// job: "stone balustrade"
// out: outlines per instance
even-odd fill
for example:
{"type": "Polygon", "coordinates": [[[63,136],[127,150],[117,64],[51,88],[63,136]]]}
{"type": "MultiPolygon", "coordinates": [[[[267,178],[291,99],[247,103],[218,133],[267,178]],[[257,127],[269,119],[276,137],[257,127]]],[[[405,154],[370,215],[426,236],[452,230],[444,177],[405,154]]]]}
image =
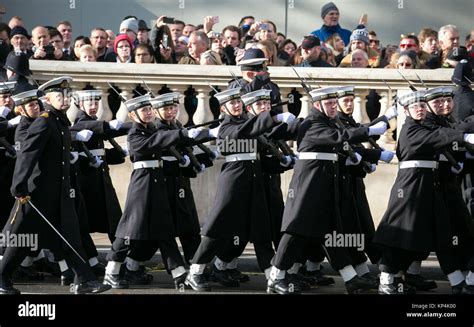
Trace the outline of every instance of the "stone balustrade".
{"type": "MultiPolygon", "coordinates": [[[[209,100],[210,84],[224,90],[231,79],[231,72],[240,77],[240,68],[235,66],[207,66],[189,65],[93,63],[37,61],[31,59],[30,64],[35,79],[45,81],[61,75],[68,75],[74,78],[73,88],[81,89],[88,84],[107,93],[109,89],[108,82],[118,87],[124,99],[130,99],[133,95],[132,91],[144,81],[155,94],[164,86],[173,91],[184,93],[191,86],[195,91],[198,106],[192,115],[193,122],[197,124],[212,120],[214,117],[210,109],[209,100]]],[[[313,87],[352,85],[356,87],[355,107],[353,117],[359,122],[365,123],[369,121],[366,109],[366,96],[370,90],[376,90],[380,97],[380,116],[392,105],[392,97],[396,94],[400,96],[410,91],[406,82],[397,70],[389,69],[308,68],[296,68],[300,76],[306,78],[313,87]]],[[[367,178],[367,192],[375,221],[379,220],[385,209],[390,189],[396,174],[397,167],[393,165],[380,165],[378,171],[367,178]]],[[[305,94],[295,73],[290,67],[269,67],[271,80],[279,85],[283,101],[294,102],[294,90],[301,94],[301,109],[298,116],[305,118],[312,106],[311,98],[305,94]]],[[[216,181],[222,162],[217,162],[215,166],[204,174],[193,180],[193,189],[200,191],[195,197],[200,217],[204,219],[213,200],[216,190],[216,181]]],[[[403,75],[422,90],[417,74],[428,87],[451,84],[452,69],[440,69],[436,70],[403,70],[403,75]]],[[[130,164],[112,167],[112,176],[122,204],[123,205],[128,184],[123,177],[130,173],[130,164]]],[[[399,117],[391,121],[390,129],[377,141],[386,148],[394,150],[396,144],[392,136],[394,129],[400,130],[405,118],[399,107],[399,117]]],[[[113,116],[107,101],[107,97],[103,97],[98,114],[101,119],[110,120],[113,116]]],[[[189,121],[189,113],[181,103],[178,119],[185,124],[189,121]]],[[[285,195],[293,172],[287,172],[282,177],[282,188],[285,195]]],[[[127,120],[127,109],[122,105],[116,114],[117,119],[127,120]]],[[[73,121],[78,109],[72,106],[68,113],[69,118],[73,121]]],[[[121,143],[126,143],[123,137],[121,143]]]]}

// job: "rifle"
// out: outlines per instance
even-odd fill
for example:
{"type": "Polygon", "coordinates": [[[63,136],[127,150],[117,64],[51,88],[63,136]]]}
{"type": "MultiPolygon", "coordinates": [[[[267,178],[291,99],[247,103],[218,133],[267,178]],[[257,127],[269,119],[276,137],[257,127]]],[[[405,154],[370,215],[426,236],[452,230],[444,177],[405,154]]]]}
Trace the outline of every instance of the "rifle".
{"type": "MultiPolygon", "coordinates": [[[[293,161],[294,163],[294,158],[293,156],[289,163],[288,161],[288,157],[279,150],[279,148],[269,141],[268,138],[263,135],[260,135],[256,137],[257,141],[261,143],[263,147],[267,150],[274,156],[278,159],[280,163],[286,167],[288,167],[293,161]]],[[[236,76],[233,72],[229,70],[233,78],[237,84],[241,87],[243,87],[242,86],[236,76]]]]}
{"type": "MultiPolygon", "coordinates": [[[[303,88],[310,97],[310,92],[312,91],[312,87],[309,84],[305,78],[304,81],[293,66],[292,67],[292,68],[299,79],[303,88]]],[[[355,153],[355,152],[350,144],[346,143],[347,145],[344,150],[353,163],[357,162],[357,157],[355,153]]],[[[345,125],[341,122],[339,117],[336,114],[335,119],[336,125],[340,131],[344,130],[346,129],[345,125]]],[[[371,170],[371,166],[370,162],[362,161],[362,165],[365,172],[369,173],[372,169],[371,170]]]]}
{"type": "Polygon", "coordinates": [[[7,141],[5,137],[0,137],[0,145],[4,147],[6,151],[12,158],[16,158],[16,151],[14,147],[7,141]]]}
{"type": "MultiPolygon", "coordinates": [[[[445,149],[443,150],[441,150],[441,152],[447,159],[451,166],[452,165],[456,170],[460,170],[461,168],[458,162],[457,161],[450,152],[445,149]]],[[[418,91],[417,90],[415,86],[413,86],[411,82],[407,79],[405,77],[399,70],[397,70],[398,72],[402,77],[409,85],[410,89],[414,92],[418,91]]],[[[428,88],[422,79],[416,74],[418,78],[422,83],[423,87],[424,86],[427,90],[428,88]]]]}

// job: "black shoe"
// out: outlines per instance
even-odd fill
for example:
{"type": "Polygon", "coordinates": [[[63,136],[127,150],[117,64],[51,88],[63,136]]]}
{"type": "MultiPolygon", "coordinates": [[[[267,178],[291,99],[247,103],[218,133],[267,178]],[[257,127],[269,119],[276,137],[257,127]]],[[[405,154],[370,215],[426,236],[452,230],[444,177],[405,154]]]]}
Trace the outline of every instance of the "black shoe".
{"type": "Polygon", "coordinates": [[[44,274],[41,273],[37,271],[34,267],[35,266],[22,267],[24,266],[19,266],[19,267],[15,272],[13,276],[13,279],[19,281],[40,281],[44,280],[44,274]]]}
{"type": "Polygon", "coordinates": [[[286,273],[286,277],[289,283],[292,283],[299,287],[301,290],[302,291],[307,291],[311,289],[311,288],[310,284],[306,282],[301,278],[300,277],[301,275],[296,274],[292,274],[286,273]]]}
{"type": "Polygon", "coordinates": [[[463,293],[462,292],[464,288],[466,285],[465,281],[462,282],[457,285],[453,286],[452,287],[452,294],[458,295],[463,293]]]}
{"type": "Polygon", "coordinates": [[[101,293],[107,291],[111,289],[111,286],[107,284],[103,284],[99,282],[96,280],[93,280],[85,282],[78,284],[74,284],[74,294],[86,294],[90,293],[94,294],[101,293]]]}
{"type": "Polygon", "coordinates": [[[99,262],[95,265],[91,267],[91,268],[93,272],[97,277],[101,277],[105,275],[105,265],[99,262]]]}
{"type": "Polygon", "coordinates": [[[51,262],[46,258],[42,258],[42,259],[34,261],[33,264],[35,268],[38,272],[41,272],[48,273],[56,277],[60,277],[61,276],[61,272],[58,263],[51,262]]]}
{"type": "Polygon", "coordinates": [[[360,277],[363,278],[369,281],[373,284],[375,290],[376,289],[377,289],[379,285],[380,281],[380,279],[376,275],[369,272],[365,274],[360,277]]]}
{"type": "Polygon", "coordinates": [[[401,277],[395,277],[394,280],[395,285],[397,288],[400,294],[416,294],[416,288],[406,283],[406,281],[401,277]]]}
{"type": "Polygon", "coordinates": [[[185,273],[181,275],[175,278],[174,277],[174,281],[175,289],[178,290],[184,290],[184,287],[187,276],[187,273],[185,273]]]}
{"type": "Polygon", "coordinates": [[[152,282],[153,278],[154,277],[148,274],[147,274],[140,270],[135,271],[131,271],[126,268],[125,270],[124,279],[128,281],[130,285],[148,285],[152,282]]]}
{"type": "Polygon", "coordinates": [[[282,279],[278,279],[273,281],[270,278],[267,283],[267,288],[266,292],[269,293],[276,293],[282,295],[298,294],[301,293],[301,289],[296,284],[292,283],[286,278],[282,279]]]}
{"type": "Polygon", "coordinates": [[[346,288],[348,293],[351,294],[357,294],[361,292],[361,291],[370,290],[376,288],[372,282],[364,278],[363,278],[356,276],[350,280],[346,282],[345,283],[346,288]]]}
{"type": "Polygon", "coordinates": [[[405,281],[407,284],[416,288],[416,290],[422,291],[426,291],[431,290],[437,288],[437,285],[435,281],[426,279],[420,275],[415,275],[406,273],[405,276],[405,281]]]}
{"type": "Polygon", "coordinates": [[[74,280],[75,275],[73,271],[70,268],[61,273],[61,285],[64,286],[68,286],[75,281],[74,280]]]}
{"type": "Polygon", "coordinates": [[[211,273],[211,280],[215,282],[217,282],[226,287],[239,287],[240,285],[239,281],[234,279],[228,274],[227,270],[220,270],[214,267],[211,273]]]}
{"type": "Polygon", "coordinates": [[[243,273],[237,269],[227,269],[226,271],[230,276],[232,278],[235,280],[239,281],[240,283],[244,283],[250,281],[250,279],[249,275],[243,273]]]}
{"type": "Polygon", "coordinates": [[[306,271],[306,272],[305,276],[308,277],[315,279],[317,285],[320,286],[325,286],[335,284],[335,280],[331,277],[328,277],[322,274],[321,270],[316,270],[314,271],[306,271]]]}
{"type": "Polygon", "coordinates": [[[185,285],[190,286],[193,290],[201,292],[207,292],[211,291],[211,287],[210,286],[205,279],[203,274],[193,274],[189,273],[186,278],[185,281],[185,285]]]}
{"type": "Polygon", "coordinates": [[[109,274],[106,273],[104,277],[103,284],[106,284],[111,286],[112,288],[117,289],[128,289],[129,287],[129,285],[127,281],[123,279],[121,279],[119,275],[115,275],[109,274]]]}
{"type": "Polygon", "coordinates": [[[5,286],[0,286],[0,295],[18,295],[22,293],[17,289],[12,286],[8,286],[4,285],[5,286]]]}
{"type": "Polygon", "coordinates": [[[390,295],[398,295],[403,293],[399,293],[396,285],[394,284],[390,284],[386,285],[382,284],[379,284],[378,291],[379,294],[390,295]]]}
{"type": "Polygon", "coordinates": [[[468,294],[473,295],[474,293],[474,285],[469,285],[465,284],[463,288],[461,294],[468,294]]]}

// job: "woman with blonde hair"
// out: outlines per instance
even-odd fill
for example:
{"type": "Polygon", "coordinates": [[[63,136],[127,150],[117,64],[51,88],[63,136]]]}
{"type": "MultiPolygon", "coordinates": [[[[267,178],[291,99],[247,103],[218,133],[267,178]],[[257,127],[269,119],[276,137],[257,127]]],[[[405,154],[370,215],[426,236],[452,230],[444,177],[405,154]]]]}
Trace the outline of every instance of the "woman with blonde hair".
{"type": "Polygon", "coordinates": [[[275,42],[271,40],[262,40],[264,41],[259,41],[257,44],[257,48],[261,49],[264,52],[265,56],[268,60],[267,62],[267,66],[282,66],[282,65],[277,55],[277,47],[275,42]]]}

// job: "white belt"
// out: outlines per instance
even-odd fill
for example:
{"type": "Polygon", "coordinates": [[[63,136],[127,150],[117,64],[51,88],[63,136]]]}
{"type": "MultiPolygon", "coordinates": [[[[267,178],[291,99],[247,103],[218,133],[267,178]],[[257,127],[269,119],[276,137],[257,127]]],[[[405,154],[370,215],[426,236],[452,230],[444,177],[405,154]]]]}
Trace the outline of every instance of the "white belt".
{"type": "MultiPolygon", "coordinates": [[[[105,149],[94,149],[89,151],[92,155],[97,156],[105,156],[105,149]]],[[[80,156],[87,157],[86,153],[84,152],[80,152],[79,154],[80,156]]]]}
{"type": "Polygon", "coordinates": [[[445,155],[441,154],[440,154],[438,162],[439,161],[448,162],[448,160],[445,155]]]}
{"type": "Polygon", "coordinates": [[[139,169],[150,168],[154,168],[163,167],[163,162],[160,160],[149,160],[147,161],[141,161],[133,162],[133,168],[134,170],[139,169]]]}
{"type": "Polygon", "coordinates": [[[177,161],[177,158],[173,156],[161,156],[161,159],[165,161],[177,161]]]}
{"type": "Polygon", "coordinates": [[[418,160],[408,160],[410,161],[405,161],[399,162],[399,169],[416,168],[420,168],[437,169],[438,167],[438,162],[434,161],[418,160]]]}
{"type": "Polygon", "coordinates": [[[334,161],[338,161],[338,155],[335,153],[314,152],[313,152],[300,152],[298,155],[299,160],[319,160],[334,161]]]}
{"type": "Polygon", "coordinates": [[[241,161],[257,160],[257,154],[255,153],[241,153],[237,154],[227,155],[225,157],[226,162],[241,161]]]}

